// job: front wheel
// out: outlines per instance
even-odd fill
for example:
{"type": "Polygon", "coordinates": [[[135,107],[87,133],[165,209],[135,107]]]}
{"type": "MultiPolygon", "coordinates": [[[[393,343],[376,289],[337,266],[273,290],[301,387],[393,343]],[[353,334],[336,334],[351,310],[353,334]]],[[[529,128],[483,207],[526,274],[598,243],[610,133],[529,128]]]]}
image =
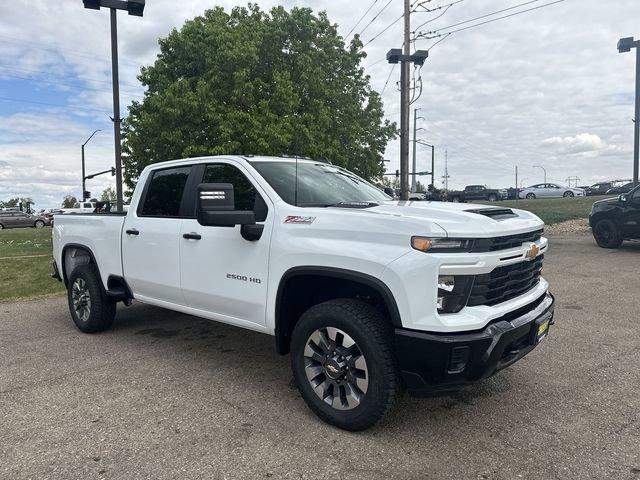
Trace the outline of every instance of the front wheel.
{"type": "Polygon", "coordinates": [[[94,333],[106,330],[113,324],[116,312],[116,301],[106,295],[103,291],[100,278],[94,265],[79,265],[72,273],[69,280],[68,293],[68,304],[72,318],[78,329],[85,333],[94,333]]]}
{"type": "Polygon", "coordinates": [[[41,220],[37,220],[34,225],[34,227],[40,229],[38,228],[43,228],[45,225],[45,223],[41,220]]]}
{"type": "Polygon", "coordinates": [[[531,200],[536,198],[535,194],[531,193],[529,193],[526,195],[526,199],[527,199],[531,200]]]}
{"type": "Polygon", "coordinates": [[[303,314],[294,329],[291,342],[291,362],[294,379],[303,398],[314,413],[327,423],[349,431],[359,431],[369,428],[382,419],[393,403],[399,391],[400,384],[392,345],[393,331],[387,319],[377,310],[365,302],[351,299],[339,299],[325,302],[313,307],[303,314]]]}
{"type": "Polygon", "coordinates": [[[451,198],[451,202],[456,203],[460,203],[461,201],[459,197],[455,197],[455,196],[451,198]]]}
{"type": "Polygon", "coordinates": [[[496,195],[489,195],[488,200],[488,201],[493,202],[497,201],[497,199],[496,195]]]}
{"type": "Polygon", "coordinates": [[[574,197],[574,193],[570,191],[568,191],[564,193],[563,197],[565,198],[574,197]]]}
{"type": "Polygon", "coordinates": [[[593,234],[597,244],[602,248],[613,249],[619,248],[622,244],[623,240],[617,227],[613,221],[606,219],[598,220],[593,229],[593,234]]]}

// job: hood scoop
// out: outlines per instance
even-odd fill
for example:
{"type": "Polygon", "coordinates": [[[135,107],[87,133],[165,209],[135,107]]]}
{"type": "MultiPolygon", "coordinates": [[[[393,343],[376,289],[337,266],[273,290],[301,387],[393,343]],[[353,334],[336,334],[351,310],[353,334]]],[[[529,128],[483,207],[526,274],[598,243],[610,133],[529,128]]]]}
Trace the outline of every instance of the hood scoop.
{"type": "Polygon", "coordinates": [[[464,210],[469,213],[473,213],[485,216],[491,218],[495,220],[502,220],[510,218],[515,218],[519,216],[513,212],[513,210],[506,208],[483,208],[479,209],[464,210]]]}

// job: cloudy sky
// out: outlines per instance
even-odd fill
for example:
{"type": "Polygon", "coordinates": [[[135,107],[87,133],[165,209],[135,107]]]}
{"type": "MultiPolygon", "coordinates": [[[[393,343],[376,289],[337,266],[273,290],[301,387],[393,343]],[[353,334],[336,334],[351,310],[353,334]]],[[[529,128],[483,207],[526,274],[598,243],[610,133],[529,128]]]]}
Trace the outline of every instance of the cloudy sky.
{"type": "MultiPolygon", "coordinates": [[[[630,178],[632,170],[634,55],[616,53],[616,42],[622,36],[640,35],[640,2],[636,0],[567,0],[550,6],[451,34],[431,50],[429,59],[422,70],[423,94],[413,107],[420,107],[419,138],[436,145],[436,173],[443,176],[445,149],[448,153],[450,188],[476,182],[498,187],[513,185],[515,164],[525,185],[543,181],[542,171],[531,166],[544,165],[550,180],[563,184],[568,176],[578,176],[582,185],[609,178],[630,178]]],[[[94,129],[102,129],[87,146],[87,170],[94,173],[113,166],[108,12],[84,10],[81,0],[16,0],[0,2],[0,200],[16,195],[33,197],[40,208],[57,206],[65,194],[80,195],[80,146],[94,129]]],[[[143,91],[136,79],[140,66],[152,63],[157,52],[157,39],[215,4],[227,8],[245,3],[232,0],[148,0],[144,19],[119,15],[122,104],[141,98],[143,91]]],[[[383,61],[387,49],[401,46],[401,21],[379,34],[402,14],[403,1],[394,0],[371,22],[388,2],[378,0],[354,31],[361,33],[366,46],[368,57],[364,62],[373,87],[383,93],[387,118],[399,121],[399,94],[395,88],[400,72],[383,61]]],[[[419,31],[443,33],[548,3],[553,0],[462,0],[449,7],[428,12],[420,8],[412,17],[414,28],[428,21],[419,31]],[[523,3],[527,4],[475,22],[460,23],[523,3]]],[[[257,0],[264,9],[279,3],[325,10],[345,37],[375,0],[344,0],[257,0]]],[[[114,180],[108,175],[88,182],[88,188],[95,196],[114,180]]],[[[397,169],[398,141],[388,145],[389,171],[397,169]]],[[[431,151],[419,149],[418,170],[427,169],[431,151]]],[[[416,47],[424,50],[443,37],[417,40],[416,47]]],[[[422,3],[431,10],[456,0],[432,0],[422,3]]]]}

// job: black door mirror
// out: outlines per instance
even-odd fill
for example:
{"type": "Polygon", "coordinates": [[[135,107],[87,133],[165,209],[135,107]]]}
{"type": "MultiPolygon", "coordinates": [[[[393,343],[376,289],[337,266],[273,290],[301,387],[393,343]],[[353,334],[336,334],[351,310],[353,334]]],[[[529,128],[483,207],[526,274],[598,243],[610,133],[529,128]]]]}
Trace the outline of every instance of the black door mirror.
{"type": "Polygon", "coordinates": [[[198,223],[204,226],[219,226],[232,227],[238,225],[255,225],[255,215],[253,211],[249,211],[235,210],[235,202],[233,185],[226,183],[208,183],[198,185],[197,208],[197,217],[198,223]]]}

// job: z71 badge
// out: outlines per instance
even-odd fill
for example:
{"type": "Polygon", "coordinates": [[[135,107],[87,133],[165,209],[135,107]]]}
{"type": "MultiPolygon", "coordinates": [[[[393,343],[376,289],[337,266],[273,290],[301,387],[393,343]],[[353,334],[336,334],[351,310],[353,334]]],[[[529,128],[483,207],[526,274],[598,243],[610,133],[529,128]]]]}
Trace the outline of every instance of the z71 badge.
{"type": "Polygon", "coordinates": [[[284,219],[283,223],[288,224],[312,224],[316,217],[308,216],[288,216],[284,219]]]}

